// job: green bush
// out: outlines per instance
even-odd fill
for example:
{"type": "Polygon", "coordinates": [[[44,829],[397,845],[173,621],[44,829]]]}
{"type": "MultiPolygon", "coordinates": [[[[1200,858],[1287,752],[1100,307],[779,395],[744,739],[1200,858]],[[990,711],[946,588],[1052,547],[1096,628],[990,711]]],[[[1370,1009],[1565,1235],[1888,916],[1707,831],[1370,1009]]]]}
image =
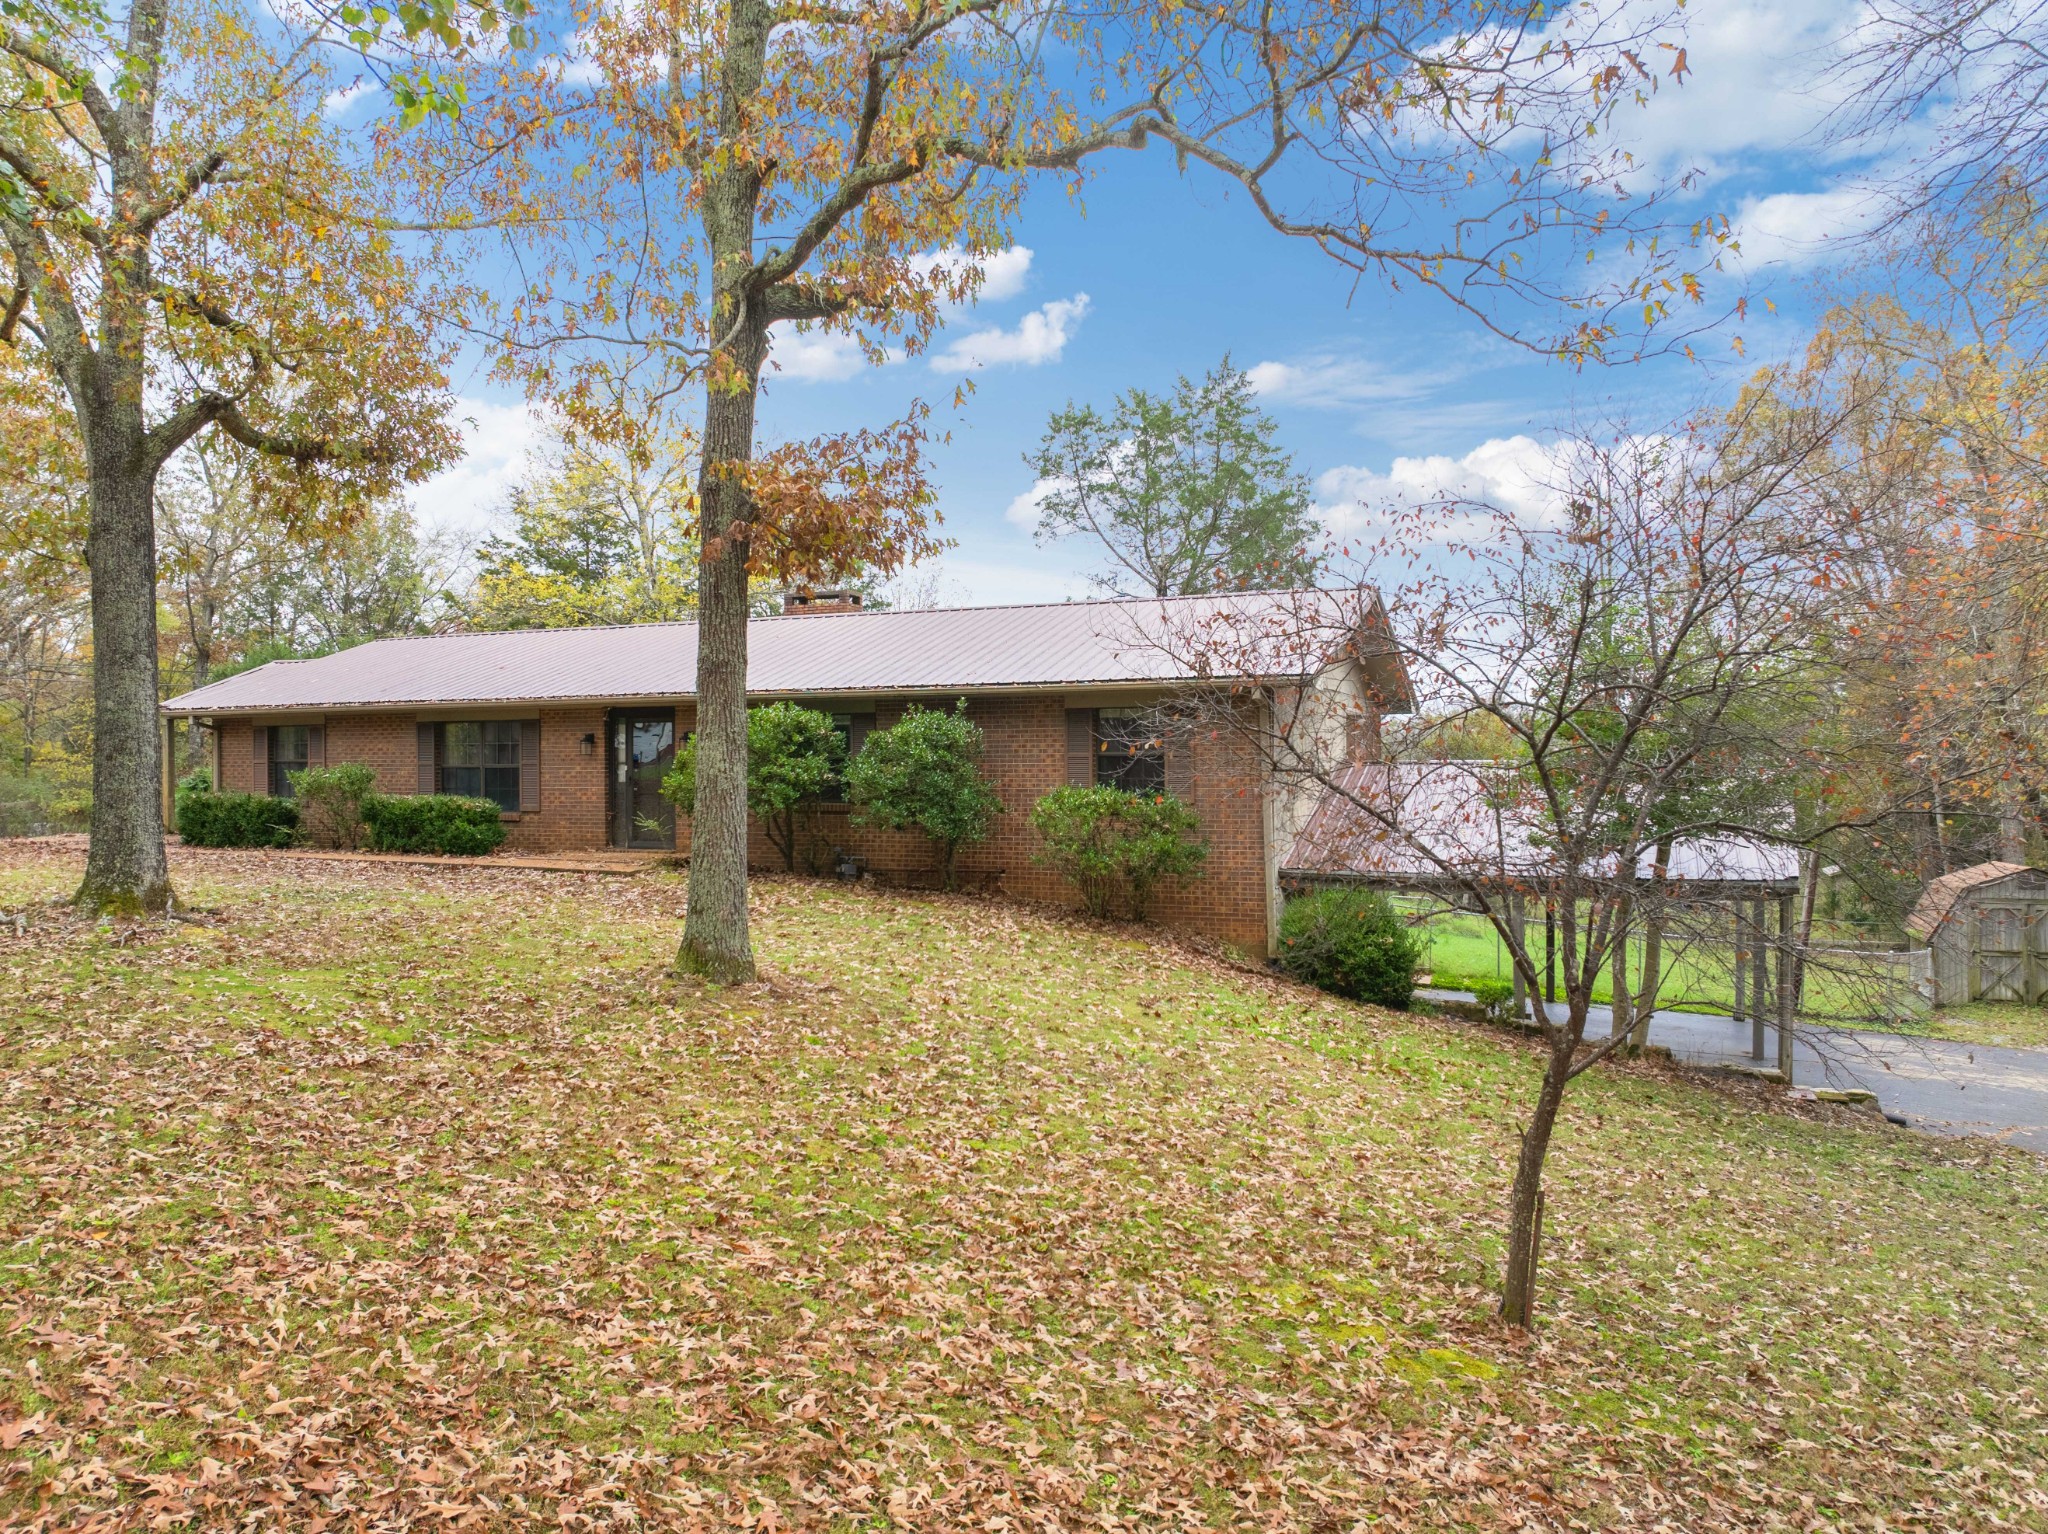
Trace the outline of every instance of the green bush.
{"type": "Polygon", "coordinates": [[[1171,795],[1145,795],[1100,785],[1057,788],[1036,801],[1030,819],[1044,844],[1037,858],[1077,886],[1087,910],[1095,916],[1126,914],[1133,919],[1144,919],[1153,887],[1164,879],[1198,873],[1206,858],[1207,844],[1191,837],[1199,825],[1193,810],[1171,795]]]}
{"type": "Polygon", "coordinates": [[[1421,942],[1384,895],[1365,889],[1331,888],[1299,896],[1287,903],[1281,919],[1281,966],[1294,977],[1339,995],[1400,1010],[1408,1008],[1414,990],[1414,973],[1421,954],[1421,942]]]}
{"type": "Polygon", "coordinates": [[[376,851],[471,856],[486,855],[504,843],[506,832],[498,804],[489,800],[449,795],[390,796],[370,794],[362,806],[371,848],[376,851]]]}
{"type": "Polygon", "coordinates": [[[978,766],[984,749],[983,732],[966,718],[964,699],[952,713],[911,707],[895,726],[871,734],[846,771],[847,794],[861,824],[921,832],[932,839],[944,887],[953,888],[956,855],[960,845],[985,839],[1003,805],[978,766]]]}
{"type": "Polygon", "coordinates": [[[299,824],[298,807],[290,801],[257,794],[190,791],[178,795],[175,804],[176,830],[186,845],[213,847],[285,847],[294,842],[299,824]]]}
{"type": "Polygon", "coordinates": [[[188,772],[178,779],[175,788],[175,797],[181,799],[188,794],[213,792],[212,774],[209,768],[199,768],[188,772]]]}
{"type": "Polygon", "coordinates": [[[1496,977],[1481,977],[1469,981],[1469,987],[1477,1003],[1495,1020],[1506,1021],[1511,1010],[1514,987],[1512,979],[1496,977]]]}
{"type": "MultiPolygon", "coordinates": [[[[748,709],[746,804],[783,856],[786,869],[795,870],[799,811],[818,800],[838,780],[845,747],[829,715],[793,703],[781,702],[748,709]]],[[[664,793],[684,815],[694,814],[697,742],[694,734],[679,750],[661,786],[664,793]]]]}
{"type": "Polygon", "coordinates": [[[300,812],[301,837],[309,846],[354,851],[362,845],[365,831],[364,807],[375,786],[375,771],[364,764],[339,764],[294,771],[288,774],[300,812]]]}
{"type": "Polygon", "coordinates": [[[43,776],[0,773],[0,836],[40,835],[55,830],[82,826],[90,813],[90,795],[84,792],[82,806],[73,804],[70,797],[83,791],[73,789],[70,794],[43,776]]]}

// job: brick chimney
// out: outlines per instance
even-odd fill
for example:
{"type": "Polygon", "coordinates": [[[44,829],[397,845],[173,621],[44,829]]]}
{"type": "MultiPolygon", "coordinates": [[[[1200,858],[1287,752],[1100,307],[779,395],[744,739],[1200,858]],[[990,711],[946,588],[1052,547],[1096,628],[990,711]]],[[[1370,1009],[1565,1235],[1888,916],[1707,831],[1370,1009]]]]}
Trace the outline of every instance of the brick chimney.
{"type": "Polygon", "coordinates": [[[848,587],[793,587],[785,590],[782,599],[782,611],[784,615],[808,615],[852,612],[861,610],[863,603],[861,593],[848,587]]]}

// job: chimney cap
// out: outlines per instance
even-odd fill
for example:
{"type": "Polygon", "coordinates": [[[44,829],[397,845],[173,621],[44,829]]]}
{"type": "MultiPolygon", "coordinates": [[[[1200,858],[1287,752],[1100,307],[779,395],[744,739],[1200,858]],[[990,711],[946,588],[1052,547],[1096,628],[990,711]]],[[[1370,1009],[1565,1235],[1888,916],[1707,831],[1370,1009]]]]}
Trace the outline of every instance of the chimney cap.
{"type": "Polygon", "coordinates": [[[858,611],[863,607],[863,594],[851,586],[793,586],[785,589],[782,598],[782,610],[785,615],[835,613],[858,611]]]}

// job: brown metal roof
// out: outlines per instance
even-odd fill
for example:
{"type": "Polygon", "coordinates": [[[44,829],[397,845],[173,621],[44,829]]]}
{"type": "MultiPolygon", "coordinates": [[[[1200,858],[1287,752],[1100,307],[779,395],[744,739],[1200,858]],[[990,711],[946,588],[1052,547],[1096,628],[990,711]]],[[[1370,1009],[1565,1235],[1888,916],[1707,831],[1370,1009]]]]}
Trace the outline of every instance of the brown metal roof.
{"type": "MultiPolygon", "coordinates": [[[[1354,764],[1333,778],[1285,858],[1282,872],[1290,877],[1355,879],[1383,884],[1428,883],[1444,876],[1445,864],[1462,876],[1534,883],[1552,877],[1558,864],[1544,842],[1541,813],[1518,799],[1513,769],[1496,773],[1490,765],[1459,760],[1392,764],[1354,764]]],[[[1666,869],[1668,878],[1699,886],[1743,887],[1784,886],[1800,876],[1797,849],[1741,836],[1687,837],[1674,843],[1666,869]]],[[[1639,852],[1639,878],[1651,877],[1654,854],[1647,848],[1639,852]]]]}
{"type": "MultiPolygon", "coordinates": [[[[1304,600],[1302,593],[1249,593],[1175,599],[792,615],[754,619],[749,626],[748,691],[758,696],[976,691],[1178,681],[1189,674],[1162,649],[1161,637],[1242,615],[1249,632],[1264,618],[1275,633],[1304,600]]],[[[690,698],[696,687],[697,625],[679,622],[610,627],[456,634],[376,640],[327,657],[272,663],[173,698],[162,706],[166,714],[209,715],[297,710],[690,698]]],[[[1385,653],[1365,662],[1386,675],[1381,687],[1400,701],[1408,692],[1398,659],[1385,653]]],[[[1303,667],[1276,643],[1265,675],[1294,677],[1303,667]]]]}
{"type": "Polygon", "coordinates": [[[1949,873],[1932,880],[1904,924],[1907,930],[1923,938],[1931,939],[1950,915],[1956,904],[1967,891],[2028,871],[2028,865],[2006,862],[1992,861],[1949,873]]]}

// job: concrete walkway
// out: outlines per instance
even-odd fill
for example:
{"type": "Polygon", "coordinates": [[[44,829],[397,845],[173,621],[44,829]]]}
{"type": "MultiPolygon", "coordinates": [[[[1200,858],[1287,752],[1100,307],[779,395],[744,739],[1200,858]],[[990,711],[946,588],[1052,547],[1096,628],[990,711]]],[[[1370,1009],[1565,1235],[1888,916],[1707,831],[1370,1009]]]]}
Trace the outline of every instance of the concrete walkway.
{"type": "MultiPolygon", "coordinates": [[[[1794,1083],[1807,1087],[1859,1087],[1873,1092],[1886,1113],[1919,1129],[1945,1134],[1989,1136],[2048,1155],[2048,1050],[2002,1048],[1802,1023],[1794,1037],[1794,1083]]],[[[1765,1062],[1751,1059],[1752,1024],[1717,1015],[1661,1010],[1652,1017],[1649,1043],[1666,1048],[1680,1061],[1707,1066],[1776,1066],[1776,1036],[1767,1030],[1765,1062]]],[[[1589,1012],[1588,1038],[1605,1038],[1611,1029],[1611,1011],[1597,1005],[1589,1012]]],[[[1446,998],[1469,999],[1463,993],[1441,992],[1446,998]]]]}

